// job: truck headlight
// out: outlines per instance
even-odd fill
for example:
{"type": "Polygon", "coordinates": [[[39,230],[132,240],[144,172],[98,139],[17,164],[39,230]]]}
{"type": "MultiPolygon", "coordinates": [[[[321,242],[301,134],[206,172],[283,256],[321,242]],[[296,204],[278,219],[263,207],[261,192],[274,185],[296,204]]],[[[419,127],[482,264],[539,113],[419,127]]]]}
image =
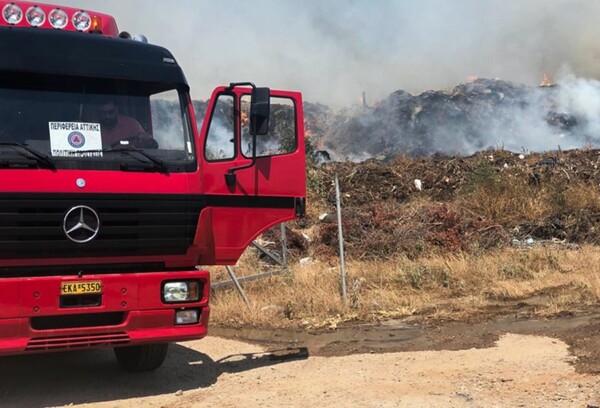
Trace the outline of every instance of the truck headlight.
{"type": "Polygon", "coordinates": [[[162,290],[162,300],[166,303],[177,303],[198,301],[200,298],[200,285],[198,281],[172,281],[168,282],[164,282],[162,290]]]}

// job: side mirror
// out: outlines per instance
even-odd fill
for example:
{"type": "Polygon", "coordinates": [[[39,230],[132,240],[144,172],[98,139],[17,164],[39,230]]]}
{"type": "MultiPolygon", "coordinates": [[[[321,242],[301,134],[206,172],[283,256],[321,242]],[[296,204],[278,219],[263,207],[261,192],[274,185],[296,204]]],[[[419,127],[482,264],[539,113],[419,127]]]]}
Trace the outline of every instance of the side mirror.
{"type": "Polygon", "coordinates": [[[268,134],[269,128],[270,104],[270,88],[261,88],[257,87],[253,89],[251,97],[250,116],[250,135],[264,135],[268,134]]]}

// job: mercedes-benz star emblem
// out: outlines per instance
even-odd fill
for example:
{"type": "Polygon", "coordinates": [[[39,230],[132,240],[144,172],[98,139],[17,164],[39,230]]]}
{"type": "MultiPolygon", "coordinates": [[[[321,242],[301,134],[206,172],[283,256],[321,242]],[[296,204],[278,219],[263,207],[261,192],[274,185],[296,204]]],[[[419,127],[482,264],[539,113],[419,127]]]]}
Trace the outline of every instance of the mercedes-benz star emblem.
{"type": "Polygon", "coordinates": [[[82,188],[84,188],[86,186],[86,182],[85,179],[81,178],[78,178],[76,181],[76,183],[77,187],[82,188]]]}
{"type": "Polygon", "coordinates": [[[93,209],[87,206],[80,205],[72,208],[65,215],[63,222],[63,230],[67,238],[76,243],[86,243],[94,239],[98,234],[100,227],[100,220],[97,212],[93,209]]]}

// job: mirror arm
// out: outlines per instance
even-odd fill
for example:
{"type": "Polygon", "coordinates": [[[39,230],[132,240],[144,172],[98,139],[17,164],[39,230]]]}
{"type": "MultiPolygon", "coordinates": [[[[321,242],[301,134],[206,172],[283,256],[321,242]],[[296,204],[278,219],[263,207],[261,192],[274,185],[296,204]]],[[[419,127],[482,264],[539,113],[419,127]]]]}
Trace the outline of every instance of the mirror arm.
{"type": "MultiPolygon", "coordinates": [[[[230,168],[226,174],[225,173],[226,185],[229,187],[234,187],[236,182],[236,177],[235,172],[241,170],[253,167],[256,162],[256,150],[257,138],[256,131],[251,130],[252,136],[252,154],[251,163],[241,166],[230,168]]],[[[232,91],[235,87],[242,86],[248,86],[252,87],[253,91],[256,91],[256,87],[254,83],[250,82],[232,82],[226,90],[228,92],[232,91]]]]}
{"type": "Polygon", "coordinates": [[[234,187],[236,182],[236,177],[235,172],[241,170],[253,167],[256,162],[256,134],[252,134],[252,145],[253,143],[251,163],[241,166],[230,168],[226,174],[225,173],[226,185],[229,187],[234,187]]]}

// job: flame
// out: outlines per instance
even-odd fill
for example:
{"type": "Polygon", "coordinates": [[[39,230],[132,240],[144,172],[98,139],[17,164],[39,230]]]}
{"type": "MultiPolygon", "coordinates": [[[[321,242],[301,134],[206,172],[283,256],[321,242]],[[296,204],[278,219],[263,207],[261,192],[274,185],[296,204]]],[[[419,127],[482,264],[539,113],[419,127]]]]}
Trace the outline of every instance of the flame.
{"type": "Polygon", "coordinates": [[[249,119],[248,114],[246,111],[242,111],[241,114],[241,123],[242,127],[244,127],[248,125],[249,119]]]}
{"type": "Polygon", "coordinates": [[[470,83],[474,82],[479,79],[479,77],[475,75],[471,75],[467,76],[467,82],[470,83]]]}
{"type": "Polygon", "coordinates": [[[543,73],[543,76],[541,81],[539,85],[541,87],[551,87],[555,85],[553,81],[550,78],[547,73],[543,73]]]}
{"type": "Polygon", "coordinates": [[[313,136],[313,132],[312,132],[310,123],[306,120],[304,122],[305,133],[305,137],[310,138],[313,136]]]}

